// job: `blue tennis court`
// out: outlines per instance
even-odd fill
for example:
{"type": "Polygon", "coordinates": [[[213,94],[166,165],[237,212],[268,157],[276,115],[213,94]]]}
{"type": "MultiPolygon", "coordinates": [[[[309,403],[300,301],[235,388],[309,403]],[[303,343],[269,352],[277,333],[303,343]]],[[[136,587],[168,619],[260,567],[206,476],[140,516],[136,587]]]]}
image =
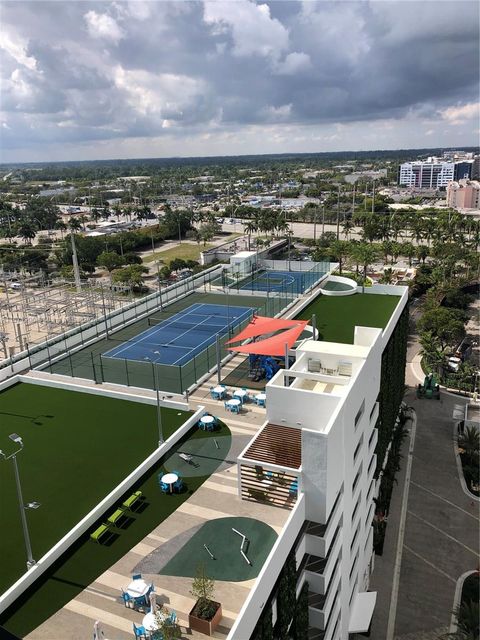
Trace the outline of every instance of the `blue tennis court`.
{"type": "Polygon", "coordinates": [[[103,354],[103,358],[123,359],[137,361],[151,361],[159,364],[180,366],[185,364],[216,341],[217,334],[224,335],[244,322],[250,319],[255,309],[247,307],[243,307],[196,303],[154,326],[144,331],[128,341],[123,343],[103,354]]]}
{"type": "MultiPolygon", "coordinates": [[[[320,280],[326,273],[320,272],[307,271],[303,272],[295,271],[264,271],[248,277],[237,286],[240,290],[260,291],[283,292],[288,292],[296,294],[300,294],[320,280]]],[[[233,288],[237,288],[236,284],[233,288]]]]}

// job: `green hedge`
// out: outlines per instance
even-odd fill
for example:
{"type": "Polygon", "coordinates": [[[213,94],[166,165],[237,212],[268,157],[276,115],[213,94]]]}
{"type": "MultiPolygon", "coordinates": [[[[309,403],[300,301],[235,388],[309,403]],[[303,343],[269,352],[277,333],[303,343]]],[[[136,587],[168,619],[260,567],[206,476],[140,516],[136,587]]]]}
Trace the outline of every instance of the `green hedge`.
{"type": "Polygon", "coordinates": [[[407,303],[402,313],[382,355],[380,391],[378,398],[379,402],[378,439],[375,452],[377,456],[377,466],[375,476],[378,477],[383,463],[388,446],[392,438],[395,423],[405,391],[405,378],[406,356],[409,322],[409,308],[407,303]]]}

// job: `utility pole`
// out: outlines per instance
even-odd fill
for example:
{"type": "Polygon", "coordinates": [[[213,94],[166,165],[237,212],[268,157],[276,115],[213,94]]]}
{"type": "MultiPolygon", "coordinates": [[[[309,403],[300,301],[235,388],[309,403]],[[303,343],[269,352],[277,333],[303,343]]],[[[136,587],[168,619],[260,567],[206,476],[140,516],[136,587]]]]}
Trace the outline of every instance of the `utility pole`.
{"type": "Polygon", "coordinates": [[[337,207],[336,229],[336,239],[339,240],[339,230],[340,212],[340,192],[341,188],[339,186],[338,188],[337,207]]]}
{"type": "Polygon", "coordinates": [[[77,293],[81,293],[81,285],[80,272],[78,263],[78,259],[76,249],[73,230],[71,231],[70,238],[71,236],[72,254],[72,262],[73,266],[75,283],[76,287],[77,293]]]}
{"type": "Polygon", "coordinates": [[[375,194],[375,179],[373,179],[373,184],[372,201],[372,214],[374,214],[374,210],[375,194]]]}

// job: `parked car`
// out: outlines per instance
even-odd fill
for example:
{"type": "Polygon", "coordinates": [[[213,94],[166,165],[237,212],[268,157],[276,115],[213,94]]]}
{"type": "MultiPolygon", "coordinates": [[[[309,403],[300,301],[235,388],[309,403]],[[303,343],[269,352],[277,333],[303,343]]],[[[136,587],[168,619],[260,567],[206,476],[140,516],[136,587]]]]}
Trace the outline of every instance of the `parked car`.
{"type": "Polygon", "coordinates": [[[447,359],[447,366],[450,371],[457,372],[462,362],[462,360],[458,357],[453,356],[447,359]]]}

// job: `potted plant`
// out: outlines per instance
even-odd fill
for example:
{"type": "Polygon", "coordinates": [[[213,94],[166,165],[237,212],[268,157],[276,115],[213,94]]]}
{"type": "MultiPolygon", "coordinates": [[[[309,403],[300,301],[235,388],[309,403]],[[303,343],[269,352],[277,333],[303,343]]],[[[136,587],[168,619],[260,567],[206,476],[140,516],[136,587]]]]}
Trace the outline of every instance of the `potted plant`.
{"type": "Polygon", "coordinates": [[[191,629],[207,635],[212,635],[219,624],[222,617],[222,609],[221,604],[212,599],[214,593],[215,583],[213,579],[209,578],[206,574],[204,565],[200,564],[197,568],[196,577],[193,579],[191,593],[197,600],[189,615],[189,625],[191,629]]]}

